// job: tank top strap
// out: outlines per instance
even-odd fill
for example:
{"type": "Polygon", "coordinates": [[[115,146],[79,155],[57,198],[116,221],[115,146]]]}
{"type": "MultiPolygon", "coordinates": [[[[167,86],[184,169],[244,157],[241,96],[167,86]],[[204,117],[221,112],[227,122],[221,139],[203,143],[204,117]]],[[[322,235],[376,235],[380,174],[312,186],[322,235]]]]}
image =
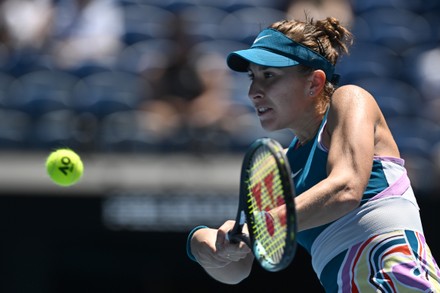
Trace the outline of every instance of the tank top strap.
{"type": "MultiPolygon", "coordinates": [[[[314,155],[319,142],[319,133],[320,135],[322,129],[326,123],[329,110],[329,106],[324,115],[316,135],[315,136],[305,165],[303,169],[303,174],[299,179],[297,184],[302,186],[303,180],[308,177],[307,176],[311,168],[311,163],[312,165],[314,155]]],[[[297,143],[298,139],[295,137],[291,145],[294,143],[297,143]]]]}

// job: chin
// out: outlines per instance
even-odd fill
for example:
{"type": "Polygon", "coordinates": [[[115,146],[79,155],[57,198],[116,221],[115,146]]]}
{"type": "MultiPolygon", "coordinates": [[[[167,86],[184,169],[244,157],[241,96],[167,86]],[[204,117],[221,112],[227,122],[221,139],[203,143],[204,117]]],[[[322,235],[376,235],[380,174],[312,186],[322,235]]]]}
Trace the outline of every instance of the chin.
{"type": "Polygon", "coordinates": [[[267,131],[271,132],[276,131],[283,129],[283,128],[275,126],[275,125],[269,123],[261,122],[261,125],[264,130],[267,131]]]}

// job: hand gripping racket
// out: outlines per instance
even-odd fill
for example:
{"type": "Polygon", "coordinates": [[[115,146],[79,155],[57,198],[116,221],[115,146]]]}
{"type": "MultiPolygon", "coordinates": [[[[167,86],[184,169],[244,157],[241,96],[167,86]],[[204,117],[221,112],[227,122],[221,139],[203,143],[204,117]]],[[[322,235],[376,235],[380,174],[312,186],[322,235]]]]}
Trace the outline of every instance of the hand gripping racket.
{"type": "Polygon", "coordinates": [[[242,165],[240,186],[239,203],[235,226],[228,232],[227,237],[231,243],[245,242],[251,248],[256,259],[264,269],[274,272],[286,268],[294,257],[296,250],[296,216],[294,202],[295,192],[289,164],[282,147],[277,141],[269,138],[262,138],[255,141],[246,152],[242,165]],[[246,222],[249,235],[244,234],[242,230],[246,222]]]}

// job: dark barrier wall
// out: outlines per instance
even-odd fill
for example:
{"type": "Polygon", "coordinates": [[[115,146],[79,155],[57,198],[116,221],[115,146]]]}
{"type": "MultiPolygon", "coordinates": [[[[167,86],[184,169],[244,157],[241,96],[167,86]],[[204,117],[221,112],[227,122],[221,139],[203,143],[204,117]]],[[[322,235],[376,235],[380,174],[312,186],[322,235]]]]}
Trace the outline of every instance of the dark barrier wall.
{"type": "MultiPolygon", "coordinates": [[[[101,197],[71,197],[17,196],[11,197],[5,196],[0,197],[1,236],[0,253],[0,292],[60,293],[111,292],[137,293],[150,292],[248,292],[243,290],[256,289],[256,292],[292,292],[292,287],[295,292],[322,292],[310,265],[308,256],[300,248],[292,265],[284,271],[276,273],[265,272],[256,265],[251,277],[239,285],[234,286],[224,285],[209,278],[199,266],[187,259],[185,249],[186,233],[166,232],[142,232],[112,231],[105,228],[101,223],[101,197]]],[[[434,255],[440,260],[440,239],[435,228],[440,202],[424,196],[419,198],[426,235],[434,255]]]]}

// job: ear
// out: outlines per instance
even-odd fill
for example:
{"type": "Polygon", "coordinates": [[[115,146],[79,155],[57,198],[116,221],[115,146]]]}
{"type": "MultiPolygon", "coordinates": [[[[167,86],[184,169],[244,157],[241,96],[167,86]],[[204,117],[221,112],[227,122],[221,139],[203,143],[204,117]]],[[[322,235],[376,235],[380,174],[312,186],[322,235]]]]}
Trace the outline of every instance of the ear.
{"type": "Polygon", "coordinates": [[[310,76],[310,86],[309,90],[310,96],[315,96],[319,94],[324,88],[326,80],[326,76],[324,72],[323,71],[318,69],[313,72],[310,76]]]}

